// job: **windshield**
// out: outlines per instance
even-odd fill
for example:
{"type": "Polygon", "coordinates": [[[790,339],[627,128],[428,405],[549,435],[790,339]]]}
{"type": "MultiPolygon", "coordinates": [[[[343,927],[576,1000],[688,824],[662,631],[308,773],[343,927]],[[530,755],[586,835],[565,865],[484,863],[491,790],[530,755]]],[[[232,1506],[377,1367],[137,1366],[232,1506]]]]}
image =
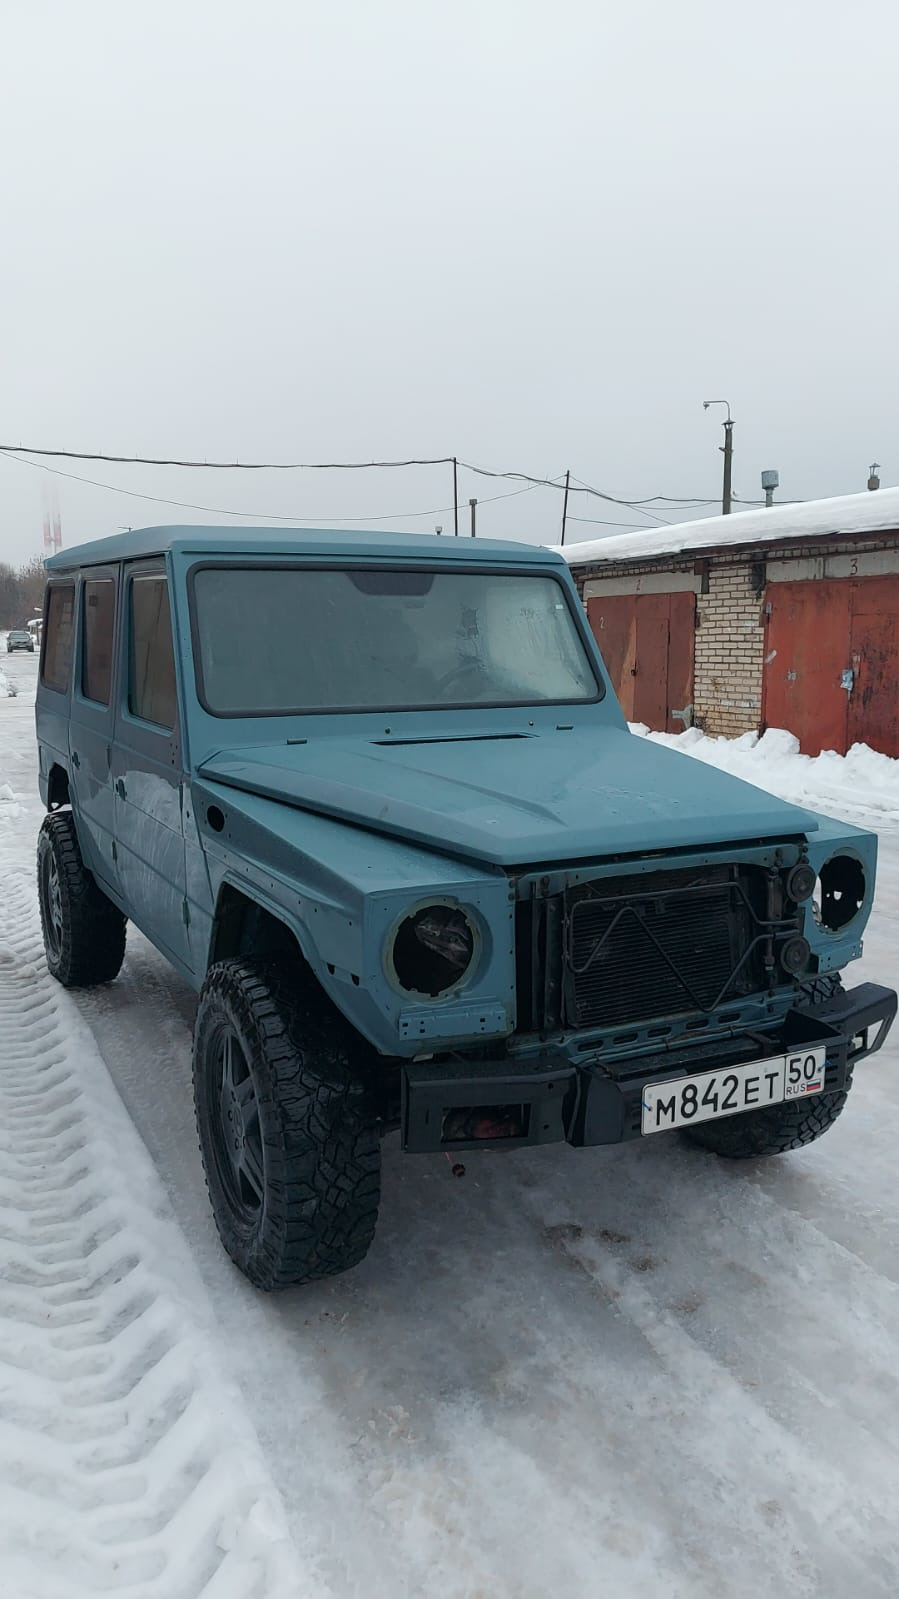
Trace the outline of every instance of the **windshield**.
{"type": "Polygon", "coordinates": [[[198,567],[192,587],[195,657],[202,701],[213,714],[250,716],[310,711],[419,709],[446,706],[495,706],[594,700],[602,694],[561,584],[552,577],[511,572],[288,568],[282,567],[198,567]]]}

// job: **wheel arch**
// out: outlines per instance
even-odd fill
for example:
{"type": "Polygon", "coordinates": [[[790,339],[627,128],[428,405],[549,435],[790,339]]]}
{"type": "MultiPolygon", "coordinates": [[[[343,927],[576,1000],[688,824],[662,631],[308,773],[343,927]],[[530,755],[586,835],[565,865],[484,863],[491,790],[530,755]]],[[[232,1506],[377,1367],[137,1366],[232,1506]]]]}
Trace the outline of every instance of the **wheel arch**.
{"type": "Polygon", "coordinates": [[[47,775],[47,791],[46,804],[48,810],[54,811],[71,804],[71,796],[69,774],[65,767],[60,762],[54,762],[47,775]]]}
{"type": "Polygon", "coordinates": [[[314,971],[297,930],[275,909],[240,886],[225,880],[220,887],[214,913],[209,945],[207,970],[226,959],[245,957],[255,959],[294,962],[312,978],[314,971]]]}

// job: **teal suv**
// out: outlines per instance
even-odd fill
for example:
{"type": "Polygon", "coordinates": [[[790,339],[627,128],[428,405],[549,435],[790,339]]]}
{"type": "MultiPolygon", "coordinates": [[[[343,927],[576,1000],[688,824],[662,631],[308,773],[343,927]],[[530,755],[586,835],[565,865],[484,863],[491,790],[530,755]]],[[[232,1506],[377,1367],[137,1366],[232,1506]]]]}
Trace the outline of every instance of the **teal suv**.
{"type": "Polygon", "coordinates": [[[790,805],[714,769],[630,734],[563,560],[533,546],[408,535],[186,527],[138,530],[61,553],[49,561],[36,713],[44,819],[38,841],[38,885],[48,968],[66,986],[101,984],[117,976],[132,921],[199,993],[192,1054],[197,1121],[210,1198],[225,1248],[260,1288],[312,1280],[354,1266],[370,1248],[379,1205],[381,1135],[394,1129],[407,1152],[510,1151],[559,1140],[577,1148],[680,1131],[719,1156],[759,1157],[814,1141],[843,1110],[856,1063],[880,1046],[896,1012],[896,994],[872,983],[845,990],[838,974],[858,955],[875,888],[875,836],[790,805]]]}

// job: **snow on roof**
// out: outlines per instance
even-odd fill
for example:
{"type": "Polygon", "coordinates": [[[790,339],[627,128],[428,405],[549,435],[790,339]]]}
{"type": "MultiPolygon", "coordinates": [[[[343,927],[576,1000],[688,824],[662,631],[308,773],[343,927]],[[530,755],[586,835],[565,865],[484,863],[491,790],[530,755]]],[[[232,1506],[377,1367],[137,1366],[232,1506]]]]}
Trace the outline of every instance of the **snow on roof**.
{"type": "Polygon", "coordinates": [[[830,535],[871,533],[899,528],[899,487],[788,505],[783,505],[615,535],[564,546],[561,552],[571,565],[619,562],[725,547],[789,542],[794,538],[824,537],[830,535]]]}

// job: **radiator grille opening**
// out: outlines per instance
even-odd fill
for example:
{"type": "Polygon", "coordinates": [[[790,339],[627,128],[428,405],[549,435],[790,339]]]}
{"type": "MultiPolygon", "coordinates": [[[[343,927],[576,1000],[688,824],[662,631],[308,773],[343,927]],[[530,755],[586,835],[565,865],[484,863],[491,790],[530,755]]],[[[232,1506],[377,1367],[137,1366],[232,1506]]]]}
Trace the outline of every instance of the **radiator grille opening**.
{"type": "Polygon", "coordinates": [[[764,989],[769,981],[764,958],[771,953],[773,936],[790,931],[791,921],[771,921],[768,906],[768,875],[762,867],[725,866],[598,880],[553,896],[533,895],[519,904],[517,922],[519,1030],[548,1031],[560,1025],[572,1029],[615,1027],[667,1016],[700,1015],[718,1005],[764,989]]]}

